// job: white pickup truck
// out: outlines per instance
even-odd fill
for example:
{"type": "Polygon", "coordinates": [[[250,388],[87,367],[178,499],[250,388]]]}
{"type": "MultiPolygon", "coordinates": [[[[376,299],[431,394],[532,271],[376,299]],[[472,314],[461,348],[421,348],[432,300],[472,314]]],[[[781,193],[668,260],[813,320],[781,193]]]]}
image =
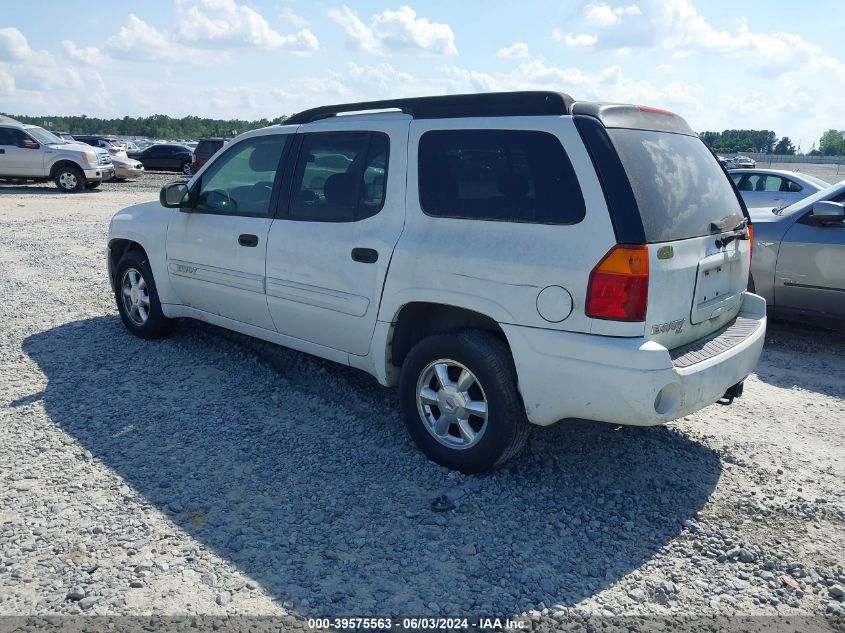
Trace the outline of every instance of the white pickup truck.
{"type": "Polygon", "coordinates": [[[47,181],[52,179],[61,191],[71,193],[96,188],[103,180],[111,180],[115,173],[109,153],[105,150],[78,143],[71,143],[38,126],[27,125],[5,116],[0,116],[0,179],[47,181]]]}

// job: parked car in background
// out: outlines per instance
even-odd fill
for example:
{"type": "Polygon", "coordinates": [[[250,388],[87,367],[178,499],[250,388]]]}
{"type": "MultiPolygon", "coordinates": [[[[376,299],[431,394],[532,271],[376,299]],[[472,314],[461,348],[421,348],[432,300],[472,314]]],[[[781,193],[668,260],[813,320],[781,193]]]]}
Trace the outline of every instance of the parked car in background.
{"type": "Polygon", "coordinates": [[[731,159],[732,163],[732,168],[752,168],[756,167],[756,161],[755,161],[749,157],[742,155],[737,155],[731,159]]]}
{"type": "Polygon", "coordinates": [[[38,126],[26,125],[0,114],[0,178],[7,179],[44,181],[52,179],[61,191],[70,193],[98,187],[102,181],[112,179],[115,171],[108,151],[79,143],[66,141],[38,126]]]}
{"type": "Polygon", "coordinates": [[[115,169],[115,180],[136,179],[144,175],[144,165],[139,161],[128,157],[124,151],[120,154],[111,156],[115,169]]]}
{"type": "Polygon", "coordinates": [[[751,253],[749,226],[740,197],[713,155],[683,119],[668,112],[640,106],[579,102],[559,93],[527,92],[414,98],[316,108],[290,117],[285,123],[242,134],[222,148],[193,180],[163,186],[158,200],[116,212],[109,228],[109,278],[121,319],[131,334],[148,339],[164,335],[170,318],[191,317],[368,371],[386,386],[398,385],[400,410],[409,434],[425,454],[442,465],[466,472],[486,471],[513,457],[525,442],[531,424],[549,425],[566,418],[584,418],[628,425],[655,426],[689,414],[724,398],[726,405],[739,395],[762,350],[766,326],[765,301],[746,290],[751,253]],[[365,113],[399,107],[403,112],[365,113]]]}
{"type": "Polygon", "coordinates": [[[771,210],[758,210],[753,217],[754,251],[749,282],[749,289],[765,298],[770,311],[775,315],[788,317],[813,318],[826,324],[841,327],[845,326],[845,205],[845,180],[788,206],[771,210]]]}
{"type": "Polygon", "coordinates": [[[762,169],[733,169],[730,174],[748,208],[756,208],[765,207],[769,209],[789,205],[828,187],[832,184],[812,176],[784,170],[762,169]]]}
{"type": "Polygon", "coordinates": [[[177,171],[187,175],[191,175],[191,163],[193,154],[187,147],[177,144],[157,143],[139,152],[128,152],[128,157],[141,162],[146,170],[177,171]]]}
{"type": "Polygon", "coordinates": [[[191,173],[195,173],[218,151],[222,148],[226,141],[221,137],[210,137],[200,139],[196,148],[193,153],[191,169],[191,173]]]}

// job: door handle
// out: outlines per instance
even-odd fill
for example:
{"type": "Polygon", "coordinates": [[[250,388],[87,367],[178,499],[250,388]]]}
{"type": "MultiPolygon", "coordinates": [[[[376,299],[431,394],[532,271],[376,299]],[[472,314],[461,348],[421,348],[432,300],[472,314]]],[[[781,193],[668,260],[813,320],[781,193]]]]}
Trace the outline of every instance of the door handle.
{"type": "Polygon", "coordinates": [[[258,245],[258,236],[251,234],[241,234],[238,238],[239,245],[247,247],[254,247],[258,245]]]}
{"type": "Polygon", "coordinates": [[[5,149],[0,149],[0,154],[5,154],[5,149]]]}
{"type": "Polygon", "coordinates": [[[362,263],[375,263],[378,259],[378,253],[376,250],[369,248],[353,248],[351,254],[353,260],[362,263]]]}

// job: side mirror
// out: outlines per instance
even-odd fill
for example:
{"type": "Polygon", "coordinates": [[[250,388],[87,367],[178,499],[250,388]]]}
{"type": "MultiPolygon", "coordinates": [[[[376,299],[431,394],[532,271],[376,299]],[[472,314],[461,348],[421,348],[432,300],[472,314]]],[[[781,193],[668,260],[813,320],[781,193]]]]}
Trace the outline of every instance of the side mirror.
{"type": "Polygon", "coordinates": [[[39,143],[29,139],[21,141],[20,146],[21,148],[32,149],[37,149],[40,147],[39,143]]]}
{"type": "Polygon", "coordinates": [[[830,201],[818,201],[813,204],[812,210],[810,216],[814,221],[820,224],[835,224],[845,222],[845,205],[830,201]]]}
{"type": "Polygon", "coordinates": [[[173,182],[167,184],[160,189],[160,203],[163,207],[170,208],[179,208],[188,204],[189,194],[187,183],[183,182],[173,182]]]}

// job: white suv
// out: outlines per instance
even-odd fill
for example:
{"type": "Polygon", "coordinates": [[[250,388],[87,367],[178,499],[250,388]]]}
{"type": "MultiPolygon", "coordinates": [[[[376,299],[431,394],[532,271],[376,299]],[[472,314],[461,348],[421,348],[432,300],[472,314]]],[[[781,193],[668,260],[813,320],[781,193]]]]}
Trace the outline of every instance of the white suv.
{"type": "Polygon", "coordinates": [[[161,337],[174,317],[191,317],[368,371],[383,385],[398,385],[401,414],[414,441],[435,462],[466,472],[484,471],[505,461],[523,446],[531,423],[545,426],[566,418],[584,418],[630,425],[657,425],[736,396],[761,354],[766,324],[764,299],[745,291],[751,256],[751,227],[740,197],[715,157],[680,117],[654,108],[577,102],[559,93],[525,92],[402,99],[318,108],[292,116],[284,124],[246,133],[233,140],[188,182],[167,184],[158,200],[118,211],[110,225],[108,267],[120,314],[128,330],[143,338],[161,337]]]}

